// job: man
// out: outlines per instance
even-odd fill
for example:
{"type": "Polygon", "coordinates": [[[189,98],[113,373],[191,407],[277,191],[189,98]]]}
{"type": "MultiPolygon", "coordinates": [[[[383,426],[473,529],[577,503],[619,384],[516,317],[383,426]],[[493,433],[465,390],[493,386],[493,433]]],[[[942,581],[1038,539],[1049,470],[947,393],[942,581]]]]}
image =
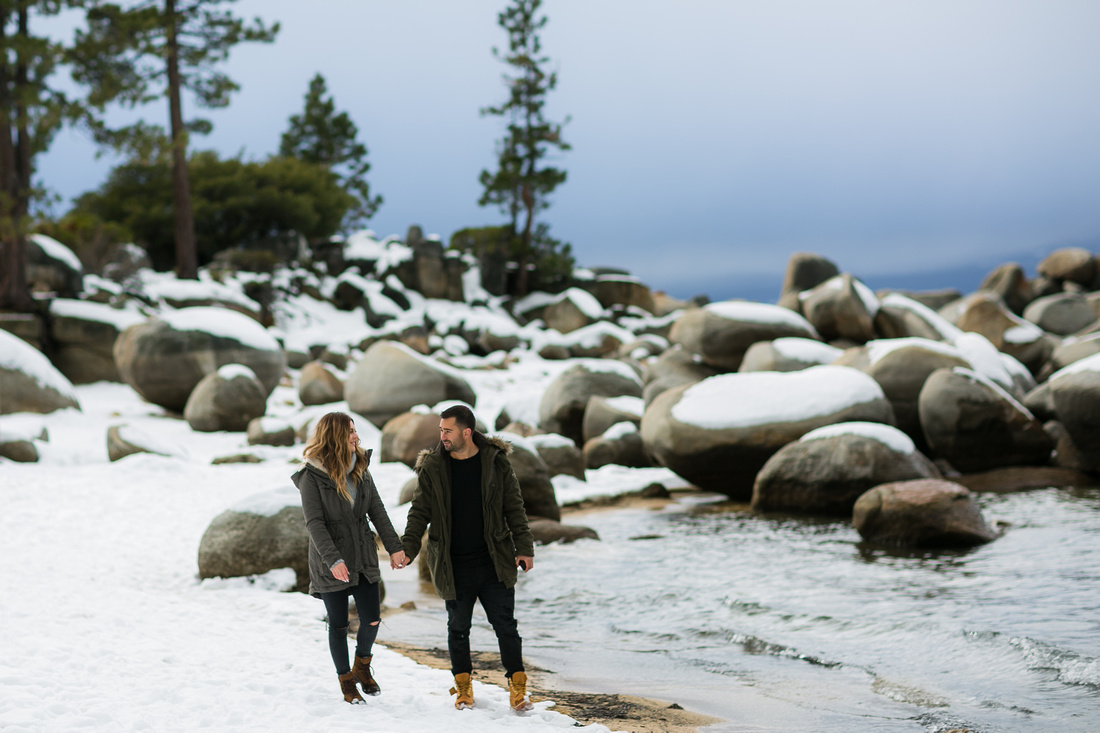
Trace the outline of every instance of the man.
{"type": "Polygon", "coordinates": [[[445,601],[448,617],[448,644],[458,710],[474,706],[469,635],[475,601],[479,600],[497,636],[502,664],[508,678],[510,705],[518,711],[532,707],[526,696],[526,677],[522,660],[522,643],[514,614],[517,567],[529,572],[533,567],[533,544],[518,481],[507,457],[512,447],[500,439],[486,437],[475,429],[475,418],[470,408],[460,404],[441,412],[439,447],[420,452],[415,468],[419,481],[411,504],[402,541],[409,562],[420,552],[423,533],[428,530],[425,554],[437,594],[445,601]]]}

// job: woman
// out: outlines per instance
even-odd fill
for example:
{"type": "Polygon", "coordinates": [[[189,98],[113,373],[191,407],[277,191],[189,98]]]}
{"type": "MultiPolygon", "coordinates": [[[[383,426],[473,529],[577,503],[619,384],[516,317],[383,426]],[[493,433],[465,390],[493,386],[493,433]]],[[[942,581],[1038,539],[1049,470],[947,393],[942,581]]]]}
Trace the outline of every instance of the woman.
{"type": "Polygon", "coordinates": [[[391,568],[401,568],[407,563],[400,539],[394,530],[368,470],[371,451],[362,450],[352,419],[346,414],[335,412],[322,416],[303,453],[307,462],[291,477],[301,494],[304,517],[310,538],[308,557],[310,576],[310,594],[323,600],[327,613],[330,650],[345,701],[354,704],[364,703],[356,687],[357,682],[367,695],[377,695],[381,691],[371,672],[372,646],[376,638],[380,620],[379,567],[375,538],[367,523],[368,515],[389,553],[391,568]],[[347,643],[349,596],[354,597],[359,620],[354,666],[349,664],[347,643]]]}

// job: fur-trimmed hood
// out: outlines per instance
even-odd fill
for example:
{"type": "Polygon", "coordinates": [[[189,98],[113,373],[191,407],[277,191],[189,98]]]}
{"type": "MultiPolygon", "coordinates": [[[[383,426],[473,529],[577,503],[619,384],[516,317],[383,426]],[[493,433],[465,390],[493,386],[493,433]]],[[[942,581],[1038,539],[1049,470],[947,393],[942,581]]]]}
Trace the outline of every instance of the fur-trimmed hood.
{"type": "MultiPolygon", "coordinates": [[[[496,436],[487,436],[474,429],[472,433],[472,439],[479,450],[495,450],[506,457],[512,453],[513,448],[510,443],[496,436]]],[[[434,457],[442,459],[447,453],[441,441],[435,448],[421,450],[417,457],[414,468],[418,472],[434,457]]]]}

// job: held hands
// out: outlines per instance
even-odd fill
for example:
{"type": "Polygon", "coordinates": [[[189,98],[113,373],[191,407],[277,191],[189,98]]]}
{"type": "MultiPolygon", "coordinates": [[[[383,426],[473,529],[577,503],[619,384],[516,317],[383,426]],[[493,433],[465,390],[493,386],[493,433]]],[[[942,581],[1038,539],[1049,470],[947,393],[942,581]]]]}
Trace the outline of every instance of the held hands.
{"type": "Polygon", "coordinates": [[[404,552],[405,551],[399,551],[390,555],[390,564],[392,569],[401,569],[411,563],[404,552]]]}
{"type": "Polygon", "coordinates": [[[526,572],[530,571],[533,567],[533,557],[529,556],[516,556],[516,567],[526,572]]]}

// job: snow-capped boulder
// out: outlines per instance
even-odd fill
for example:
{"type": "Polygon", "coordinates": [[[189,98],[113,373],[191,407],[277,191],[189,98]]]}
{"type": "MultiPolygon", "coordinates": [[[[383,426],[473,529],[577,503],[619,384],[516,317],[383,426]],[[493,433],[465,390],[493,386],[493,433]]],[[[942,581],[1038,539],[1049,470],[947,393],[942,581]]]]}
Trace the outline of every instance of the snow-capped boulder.
{"type": "Polygon", "coordinates": [[[853,509],[853,525],[864,540],[873,544],[892,547],[915,549],[979,545],[995,539],[996,534],[986,523],[969,490],[960,484],[938,479],[924,479],[883,484],[868,491],[857,500],[853,509]]]}
{"type": "Polygon", "coordinates": [[[545,308],[542,317],[548,327],[564,334],[578,330],[601,319],[604,313],[603,308],[595,296],[584,290],[575,287],[567,289],[545,308]]]}
{"type": "Polygon", "coordinates": [[[1059,293],[1035,299],[1023,310],[1023,317],[1047,332],[1059,335],[1069,335],[1088,327],[1096,321],[1096,314],[1086,296],[1080,293],[1059,293]]]}
{"type": "Polygon", "coordinates": [[[849,274],[845,273],[828,280],[812,289],[801,294],[801,312],[824,340],[844,339],[858,343],[864,343],[874,337],[874,319],[879,307],[877,298],[870,289],[849,274]]]}
{"type": "Polygon", "coordinates": [[[529,436],[527,440],[536,447],[539,455],[547,465],[550,476],[567,475],[583,481],[586,480],[584,455],[574,442],[564,436],[556,434],[538,434],[529,436]]]}
{"type": "Polygon", "coordinates": [[[1079,247],[1060,248],[1047,256],[1037,265],[1037,272],[1042,276],[1055,281],[1070,281],[1087,287],[1091,285],[1096,274],[1096,262],[1094,256],[1089,250],[1079,247]]]}
{"type": "Polygon", "coordinates": [[[227,364],[241,364],[250,368],[263,387],[265,397],[271,393],[284,373],[285,361],[282,350],[275,338],[253,319],[236,312],[219,308],[198,307],[163,313],[159,317],[128,327],[115,341],[114,356],[121,378],[148,401],[176,412],[182,412],[192,391],[203,378],[227,364]]]}
{"type": "Polygon", "coordinates": [[[628,422],[638,426],[645,408],[642,398],[633,396],[607,397],[597,395],[590,398],[584,411],[582,426],[582,439],[585,444],[593,438],[599,437],[613,425],[623,422],[628,422]]]}
{"type": "Polygon", "coordinates": [[[612,426],[601,435],[591,438],[585,442],[583,450],[586,467],[590,469],[597,469],[606,465],[617,465],[635,468],[651,467],[652,463],[645,451],[645,447],[636,424],[632,422],[621,422],[612,426]]]}
{"type": "Polygon", "coordinates": [[[85,384],[101,381],[122,382],[114,359],[113,346],[120,333],[130,326],[143,322],[145,317],[133,311],[124,311],[102,304],[79,300],[65,299],[54,299],[50,304],[50,335],[53,345],[53,363],[73,384],[85,384]]]}
{"type": "Polygon", "coordinates": [[[656,396],[671,388],[698,382],[720,373],[717,369],[701,363],[697,357],[677,345],[665,351],[655,360],[646,365],[643,372],[643,399],[646,405],[650,404],[656,396]]]}
{"type": "Polygon", "coordinates": [[[752,302],[724,301],[684,312],[673,325],[670,335],[670,341],[683,347],[686,351],[698,355],[703,362],[719,370],[730,371],[737,370],[747,350],[753,343],[787,337],[820,338],[813,326],[798,314],[780,306],[752,302]]]}
{"type": "Polygon", "coordinates": [[[26,244],[26,279],[30,289],[41,292],[51,292],[62,298],[76,298],[83,290],[84,269],[80,260],[70,248],[58,241],[46,235],[36,233],[28,236],[26,244]]]}
{"type": "Polygon", "coordinates": [[[144,292],[147,297],[161,301],[175,309],[206,308],[222,310],[228,309],[249,317],[261,324],[263,319],[261,305],[236,288],[211,280],[195,280],[167,277],[144,282],[144,292]]]}
{"type": "Polygon", "coordinates": [[[801,370],[813,366],[832,363],[843,354],[843,350],[813,339],[790,337],[763,342],[758,342],[749,347],[745,354],[738,371],[742,372],[765,371],[785,372],[801,370]]]}
{"type": "Polygon", "coordinates": [[[265,414],[267,393],[253,371],[242,364],[227,364],[200,380],[186,402],[183,413],[186,420],[193,430],[204,432],[228,431],[233,432],[245,431],[252,420],[265,414]]]}
{"type": "Polygon", "coordinates": [[[455,400],[475,405],[477,395],[458,370],[421,355],[403,344],[391,341],[380,341],[371,346],[357,364],[345,385],[344,393],[350,409],[364,416],[379,428],[394,417],[420,404],[434,405],[444,401],[455,400]]]}
{"type": "Polygon", "coordinates": [[[1038,376],[1042,379],[1048,379],[1055,372],[1071,364],[1100,352],[1100,332],[1074,337],[1070,337],[1065,339],[1053,349],[1049,360],[1038,376]]]}
{"type": "Polygon", "coordinates": [[[876,332],[887,339],[914,337],[940,341],[953,341],[961,331],[931,308],[909,297],[896,293],[890,293],[880,300],[880,307],[874,322],[876,332]]]}
{"type": "Polygon", "coordinates": [[[583,445],[583,418],[589,399],[595,396],[614,397],[627,396],[640,397],[642,393],[641,381],[629,366],[612,360],[584,360],[561,373],[546,389],[540,401],[539,414],[539,426],[544,432],[561,434],[573,440],[578,445],[583,445]]]}
{"type": "Polygon", "coordinates": [[[788,296],[794,296],[794,302],[797,303],[797,295],[803,291],[807,291],[840,274],[837,265],[818,254],[801,252],[792,254],[788,260],[781,289],[780,301],[785,301],[788,296]]]}
{"type": "Polygon", "coordinates": [[[240,502],[213,519],[201,538],[198,550],[199,577],[203,579],[218,577],[243,577],[262,574],[278,568],[292,567],[297,577],[297,590],[305,593],[309,583],[308,554],[309,536],[303,521],[300,494],[292,487],[275,489],[252,496],[240,502]]]}
{"type": "Polygon", "coordinates": [[[1049,460],[1053,444],[1040,422],[1020,403],[1001,387],[986,377],[967,368],[939,369],[927,378],[918,398],[919,419],[932,456],[945,459],[955,468],[965,473],[1012,465],[1043,465],[1049,460]]]}
{"type": "Polygon", "coordinates": [[[783,447],[767,461],[756,477],[752,500],[752,510],[763,512],[772,511],[845,516],[851,515],[854,503],[863,493],[879,484],[916,479],[942,477],[933,463],[917,450],[912,440],[899,429],[880,423],[848,422],[831,425],[811,431],[798,440],[783,447]]]}
{"type": "Polygon", "coordinates": [[[157,438],[139,429],[125,424],[109,426],[106,437],[109,462],[113,462],[137,453],[151,453],[156,455],[167,456],[179,455],[183,452],[177,447],[167,445],[157,438]]]}
{"type": "Polygon", "coordinates": [[[0,414],[24,412],[47,413],[66,408],[81,409],[72,383],[59,371],[50,362],[44,355],[28,343],[4,330],[0,330],[0,414]]]}
{"type": "Polygon", "coordinates": [[[342,401],[344,397],[344,383],[324,363],[318,360],[313,360],[303,366],[299,378],[299,398],[303,405],[321,405],[342,401]]]}
{"type": "Polygon", "coordinates": [[[433,412],[406,412],[387,421],[381,430],[380,462],[400,462],[413,467],[421,450],[438,447],[440,440],[440,416],[433,412]]]}
{"type": "Polygon", "coordinates": [[[1015,357],[1033,373],[1037,373],[1052,351],[1056,341],[1036,325],[1013,314],[994,293],[978,292],[965,298],[956,305],[957,318],[956,325],[963,330],[981,334],[1000,350],[1015,357]]]}
{"type": "Polygon", "coordinates": [[[271,417],[256,417],[249,422],[246,431],[247,440],[249,445],[293,446],[295,442],[295,432],[293,426],[284,420],[271,417]]]}
{"type": "Polygon", "coordinates": [[[641,434],[649,456],[701,488],[721,492],[736,500],[750,501],[756,474],[779,449],[814,429],[839,422],[864,421],[893,424],[893,411],[880,386],[872,378],[855,368],[826,365],[795,372],[753,372],[720,375],[661,393],[648,407],[642,419],[641,434]]]}
{"type": "Polygon", "coordinates": [[[1058,420],[1064,425],[1074,443],[1095,470],[1100,470],[1100,353],[1080,360],[1060,370],[1051,376],[1049,381],[1051,397],[1058,420]]]}
{"type": "Polygon", "coordinates": [[[608,275],[600,275],[591,285],[591,291],[603,308],[610,308],[614,306],[633,307],[639,308],[651,314],[656,313],[657,308],[650,288],[631,276],[625,275],[608,275]]]}

